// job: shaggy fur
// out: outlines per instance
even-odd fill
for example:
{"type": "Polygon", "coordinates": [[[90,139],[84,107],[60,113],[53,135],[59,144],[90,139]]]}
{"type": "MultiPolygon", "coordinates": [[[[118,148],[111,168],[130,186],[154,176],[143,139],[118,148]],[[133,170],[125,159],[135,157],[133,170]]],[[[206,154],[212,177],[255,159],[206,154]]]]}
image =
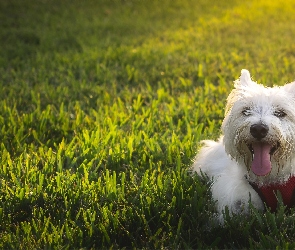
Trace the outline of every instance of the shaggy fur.
{"type": "Polygon", "coordinates": [[[203,141],[204,145],[196,157],[193,166],[193,170],[200,174],[202,172],[208,175],[213,181],[211,188],[213,199],[217,201],[217,209],[221,217],[226,205],[232,213],[247,213],[249,209],[249,200],[257,209],[264,209],[264,205],[260,197],[249,183],[255,183],[257,186],[268,185],[275,183],[283,183],[295,174],[295,82],[284,85],[286,86],[269,88],[252,81],[249,72],[242,69],[240,79],[235,81],[234,88],[228,98],[225,113],[225,117],[222,126],[222,135],[218,142],[212,141],[203,141]]]}

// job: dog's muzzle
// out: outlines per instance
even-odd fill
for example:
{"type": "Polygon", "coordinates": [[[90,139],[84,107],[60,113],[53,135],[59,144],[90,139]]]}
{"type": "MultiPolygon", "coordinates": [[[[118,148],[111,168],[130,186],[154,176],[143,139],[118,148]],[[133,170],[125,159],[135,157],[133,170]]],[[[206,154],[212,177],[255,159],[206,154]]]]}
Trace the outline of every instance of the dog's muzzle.
{"type": "Polygon", "coordinates": [[[268,140],[263,140],[267,135],[269,131],[269,127],[266,125],[262,123],[258,123],[250,126],[250,133],[253,137],[255,140],[251,142],[248,146],[249,149],[252,154],[252,159],[251,168],[252,172],[258,176],[264,176],[270,173],[272,167],[271,164],[271,157],[276,150],[278,149],[279,143],[274,144],[267,141],[268,140]]]}
{"type": "Polygon", "coordinates": [[[251,135],[255,138],[255,139],[260,140],[265,137],[266,137],[267,133],[268,135],[269,128],[268,126],[262,123],[258,123],[260,124],[255,124],[251,125],[250,130],[251,135]]]}

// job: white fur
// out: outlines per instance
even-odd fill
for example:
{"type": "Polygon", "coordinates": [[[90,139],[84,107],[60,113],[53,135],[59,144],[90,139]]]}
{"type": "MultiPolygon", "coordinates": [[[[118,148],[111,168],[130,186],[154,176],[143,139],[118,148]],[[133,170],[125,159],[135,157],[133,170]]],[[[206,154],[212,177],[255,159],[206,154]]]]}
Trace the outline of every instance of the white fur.
{"type": "Polygon", "coordinates": [[[282,87],[277,87],[269,88],[252,81],[248,70],[242,69],[240,79],[235,81],[234,88],[227,99],[225,117],[222,126],[222,135],[218,142],[207,140],[196,157],[193,166],[193,170],[200,174],[202,172],[208,175],[213,181],[211,188],[213,199],[217,201],[217,209],[222,219],[222,213],[227,205],[231,213],[247,213],[249,208],[249,200],[258,209],[264,209],[263,203],[259,196],[249,183],[252,182],[261,185],[284,182],[291,176],[295,175],[295,82],[287,84],[282,87]],[[250,125],[260,123],[266,124],[269,128],[268,134],[262,140],[274,146],[279,145],[271,157],[271,172],[265,176],[257,176],[251,170],[252,154],[247,145],[254,143],[256,139],[250,134],[250,125]],[[283,117],[278,117],[277,113],[282,111],[287,115],[283,117]]]}

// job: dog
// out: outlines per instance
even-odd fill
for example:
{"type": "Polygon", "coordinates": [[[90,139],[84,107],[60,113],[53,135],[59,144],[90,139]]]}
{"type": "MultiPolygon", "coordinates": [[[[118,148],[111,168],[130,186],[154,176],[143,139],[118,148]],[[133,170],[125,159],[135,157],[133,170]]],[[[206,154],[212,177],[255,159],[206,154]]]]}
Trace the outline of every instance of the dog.
{"type": "Polygon", "coordinates": [[[231,214],[248,214],[250,201],[256,209],[263,210],[267,207],[274,212],[277,207],[277,198],[280,196],[286,206],[290,207],[295,205],[295,92],[295,82],[289,83],[283,86],[266,87],[253,81],[248,70],[242,69],[240,78],[234,82],[234,88],[228,96],[225,111],[225,117],[221,126],[222,134],[218,141],[205,140],[192,165],[192,170],[201,175],[206,174],[212,181],[211,190],[213,198],[216,202],[218,212],[221,222],[226,206],[231,214]]]}

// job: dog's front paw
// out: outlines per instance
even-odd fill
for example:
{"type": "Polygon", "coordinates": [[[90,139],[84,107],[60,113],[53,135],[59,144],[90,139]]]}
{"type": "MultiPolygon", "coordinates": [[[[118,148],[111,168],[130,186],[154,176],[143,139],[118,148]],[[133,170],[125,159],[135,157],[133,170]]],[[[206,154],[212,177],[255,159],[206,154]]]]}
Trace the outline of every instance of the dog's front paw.
{"type": "Polygon", "coordinates": [[[229,175],[223,175],[215,181],[211,187],[213,199],[217,201],[217,209],[220,214],[222,214],[227,206],[230,214],[241,214],[241,213],[245,214],[249,213],[249,205],[250,203],[256,208],[263,211],[264,207],[263,202],[257,193],[248,182],[244,179],[235,179],[229,178],[228,179],[229,175]]]}
{"type": "Polygon", "coordinates": [[[247,208],[245,204],[245,203],[242,202],[242,200],[236,200],[238,201],[234,202],[233,207],[232,209],[234,213],[242,213],[246,210],[244,209],[247,208]]]}
{"type": "Polygon", "coordinates": [[[249,197],[248,198],[244,197],[244,199],[239,199],[234,202],[233,203],[231,209],[230,209],[233,214],[248,214],[249,212],[250,202],[256,209],[263,210],[264,208],[264,206],[262,201],[258,195],[254,193],[253,194],[249,193],[249,197]]]}

